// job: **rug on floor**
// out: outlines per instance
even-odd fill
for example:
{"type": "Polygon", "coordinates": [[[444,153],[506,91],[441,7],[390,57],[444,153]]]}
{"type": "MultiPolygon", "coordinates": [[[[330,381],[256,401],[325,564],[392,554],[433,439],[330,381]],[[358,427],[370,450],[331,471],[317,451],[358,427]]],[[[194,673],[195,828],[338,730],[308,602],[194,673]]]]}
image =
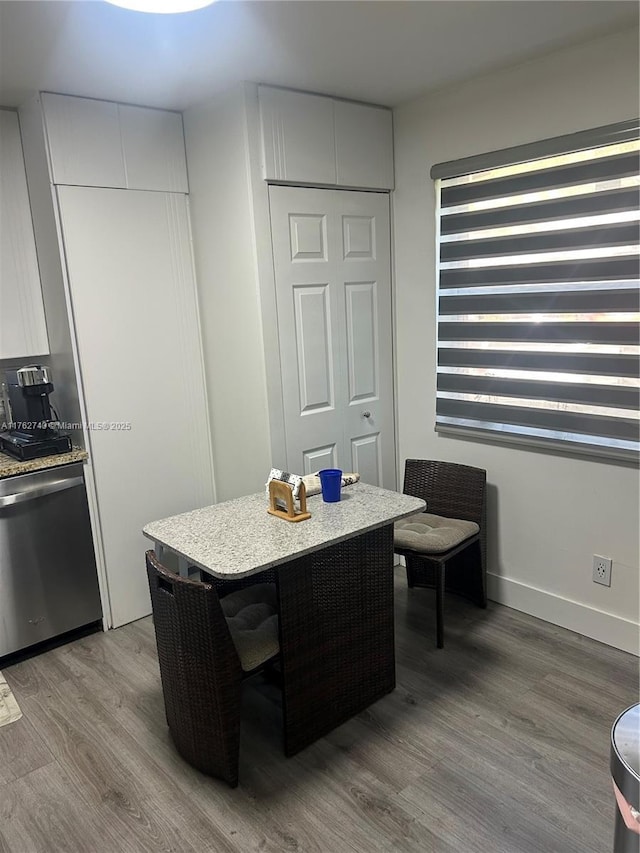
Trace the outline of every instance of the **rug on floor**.
{"type": "Polygon", "coordinates": [[[22,717],[22,713],[10,688],[1,672],[0,673],[0,727],[16,721],[22,717]]]}

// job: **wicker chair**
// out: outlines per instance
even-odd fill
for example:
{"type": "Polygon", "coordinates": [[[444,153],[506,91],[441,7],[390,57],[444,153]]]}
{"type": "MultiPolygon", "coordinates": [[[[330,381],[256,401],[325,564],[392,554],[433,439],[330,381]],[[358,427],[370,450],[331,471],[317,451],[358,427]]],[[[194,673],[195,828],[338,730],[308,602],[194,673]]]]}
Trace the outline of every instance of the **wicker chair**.
{"type": "Polygon", "coordinates": [[[444,646],[444,589],[469,597],[482,608],[487,606],[486,582],[486,471],[475,467],[446,462],[415,459],[406,459],[403,493],[423,498],[427,502],[426,514],[420,514],[397,524],[394,537],[394,552],[405,557],[408,586],[436,588],[436,620],[437,648],[444,646]],[[428,526],[422,528],[430,532],[427,536],[411,535],[410,530],[419,530],[422,517],[428,526]],[[438,534],[441,530],[446,535],[438,541],[438,534]],[[452,540],[447,548],[447,532],[452,540]],[[450,523],[444,519],[461,520],[450,523]]]}
{"type": "Polygon", "coordinates": [[[231,619],[225,613],[214,584],[182,578],[164,568],[158,561],[153,551],[147,551],[146,560],[167,723],[177,750],[187,762],[203,772],[225,780],[232,788],[238,785],[241,690],[242,678],[259,671],[278,654],[277,616],[270,617],[272,635],[275,621],[275,639],[270,635],[267,642],[253,630],[241,631],[241,642],[235,641],[234,616],[241,608],[237,597],[257,589],[256,585],[233,593],[221,602],[231,602],[231,619]]]}

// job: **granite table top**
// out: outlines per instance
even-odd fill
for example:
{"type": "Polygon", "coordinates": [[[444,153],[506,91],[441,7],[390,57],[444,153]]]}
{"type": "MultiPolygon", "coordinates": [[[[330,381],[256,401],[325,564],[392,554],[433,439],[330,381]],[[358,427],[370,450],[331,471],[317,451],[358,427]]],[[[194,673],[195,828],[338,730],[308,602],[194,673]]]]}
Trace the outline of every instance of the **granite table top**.
{"type": "Polygon", "coordinates": [[[250,575],[385,525],[425,509],[425,502],[421,499],[359,482],[343,489],[339,503],[325,503],[320,494],[306,499],[311,518],[294,524],[268,514],[268,498],[263,492],[206,507],[147,524],[143,530],[145,536],[187,560],[190,564],[222,579],[250,575]]]}
{"type": "Polygon", "coordinates": [[[0,453],[0,479],[6,478],[27,473],[31,473],[50,468],[70,464],[76,462],[84,462],[88,457],[88,453],[84,450],[73,448],[71,452],[56,454],[25,461],[20,461],[4,453],[0,453]]]}

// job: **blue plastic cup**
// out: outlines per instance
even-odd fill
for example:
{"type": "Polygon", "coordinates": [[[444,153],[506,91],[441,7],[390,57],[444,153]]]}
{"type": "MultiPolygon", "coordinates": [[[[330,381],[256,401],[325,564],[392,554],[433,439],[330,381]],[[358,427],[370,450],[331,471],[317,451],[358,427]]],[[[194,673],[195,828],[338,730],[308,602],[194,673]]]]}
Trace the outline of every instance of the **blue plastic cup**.
{"type": "Polygon", "coordinates": [[[319,471],[319,476],[321,484],[322,495],[324,502],[340,502],[342,473],[341,469],[324,469],[319,471]]]}

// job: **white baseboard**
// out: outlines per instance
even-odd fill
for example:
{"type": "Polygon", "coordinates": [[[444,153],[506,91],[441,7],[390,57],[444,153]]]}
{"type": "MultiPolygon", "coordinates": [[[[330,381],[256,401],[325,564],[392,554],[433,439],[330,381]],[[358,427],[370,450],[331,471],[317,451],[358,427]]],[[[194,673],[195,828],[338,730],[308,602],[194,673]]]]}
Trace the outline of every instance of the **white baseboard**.
{"type": "Polygon", "coordinates": [[[576,632],[606,644],[638,656],[640,643],[640,626],[635,622],[553,594],[515,580],[487,573],[488,597],[492,600],[541,619],[576,632]]]}

